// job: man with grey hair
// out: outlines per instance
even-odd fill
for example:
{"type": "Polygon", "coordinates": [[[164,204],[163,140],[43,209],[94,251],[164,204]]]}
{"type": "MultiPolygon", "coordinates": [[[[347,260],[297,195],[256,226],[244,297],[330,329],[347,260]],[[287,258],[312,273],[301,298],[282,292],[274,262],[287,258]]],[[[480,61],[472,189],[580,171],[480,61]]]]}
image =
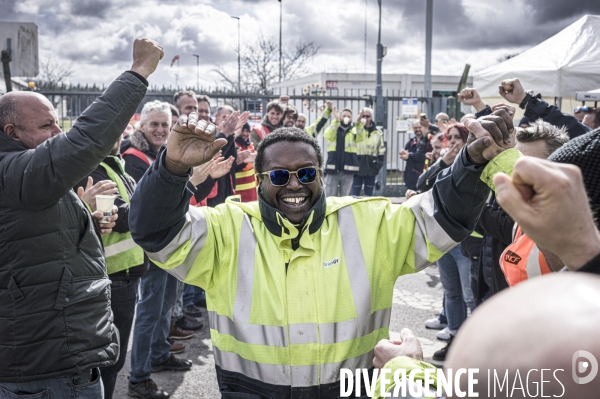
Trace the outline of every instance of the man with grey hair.
{"type": "MultiPolygon", "coordinates": [[[[182,352],[185,346],[176,342],[173,348],[168,340],[171,324],[171,313],[177,298],[178,280],[165,272],[150,261],[149,271],[140,279],[140,298],[137,306],[131,354],[131,369],[127,395],[141,398],[168,397],[161,394],[155,386],[146,382],[151,380],[151,373],[166,370],[182,371],[189,370],[192,365],[191,361],[174,357],[169,351],[182,352]]],[[[170,104],[156,100],[145,104],[141,112],[140,129],[133,133],[129,141],[122,146],[122,154],[125,161],[125,170],[136,182],[140,181],[155,159],[162,145],[166,144],[171,124],[171,113],[170,104]]],[[[194,332],[188,331],[177,335],[191,337],[194,332]]]]}
{"type": "Polygon", "coordinates": [[[234,112],[234,109],[229,105],[220,105],[222,106],[218,106],[215,112],[215,125],[219,126],[219,124],[225,120],[228,116],[234,112]]]}

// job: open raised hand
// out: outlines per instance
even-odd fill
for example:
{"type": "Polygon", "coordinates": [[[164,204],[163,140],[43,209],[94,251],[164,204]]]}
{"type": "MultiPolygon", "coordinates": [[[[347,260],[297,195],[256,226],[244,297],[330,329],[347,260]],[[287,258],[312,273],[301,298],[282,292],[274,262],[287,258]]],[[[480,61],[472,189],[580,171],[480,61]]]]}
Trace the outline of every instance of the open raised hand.
{"type": "Polygon", "coordinates": [[[200,165],[209,161],[219,152],[221,147],[228,142],[224,139],[215,139],[216,131],[216,126],[203,120],[198,121],[198,117],[197,113],[193,112],[188,115],[181,115],[178,121],[173,128],[168,137],[165,159],[165,167],[171,174],[178,175],[185,175],[191,167],[200,165]]]}
{"type": "Polygon", "coordinates": [[[224,160],[216,162],[212,169],[210,173],[211,178],[213,179],[217,179],[223,176],[228,173],[231,169],[233,162],[235,158],[234,157],[230,157],[226,160],[224,160]]]}

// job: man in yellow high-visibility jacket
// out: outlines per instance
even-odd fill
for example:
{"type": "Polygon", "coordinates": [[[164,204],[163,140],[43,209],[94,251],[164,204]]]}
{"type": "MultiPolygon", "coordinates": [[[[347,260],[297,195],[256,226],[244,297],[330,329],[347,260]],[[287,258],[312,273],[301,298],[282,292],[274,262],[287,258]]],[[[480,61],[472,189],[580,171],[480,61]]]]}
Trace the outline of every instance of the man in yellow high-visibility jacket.
{"type": "Polygon", "coordinates": [[[163,150],[140,183],[132,200],[130,223],[133,237],[156,263],[187,283],[199,285],[206,290],[212,341],[219,385],[224,397],[272,398],[338,398],[340,368],[372,368],[374,347],[379,340],[388,337],[394,283],[397,277],[423,269],[471,233],[490,189],[479,178],[511,167],[519,152],[512,149],[507,128],[512,131],[512,120],[505,110],[498,110],[481,123],[475,122],[472,137],[452,167],[443,173],[431,191],[414,197],[401,206],[392,205],[387,199],[325,198],[321,178],[322,158],[320,149],[315,139],[296,128],[282,128],[266,137],[258,147],[255,165],[259,179],[259,201],[250,203],[228,202],[215,208],[188,209],[190,193],[186,188],[192,166],[207,162],[225,142],[214,138],[215,126],[198,120],[194,114],[181,118],[169,136],[167,150],[163,150]]]}

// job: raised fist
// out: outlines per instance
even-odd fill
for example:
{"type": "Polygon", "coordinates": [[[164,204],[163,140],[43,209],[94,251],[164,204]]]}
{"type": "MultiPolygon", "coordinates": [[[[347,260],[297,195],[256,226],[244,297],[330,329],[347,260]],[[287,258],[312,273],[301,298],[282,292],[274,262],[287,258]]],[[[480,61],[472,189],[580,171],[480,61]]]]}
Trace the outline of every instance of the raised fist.
{"type": "Polygon", "coordinates": [[[525,91],[523,87],[518,79],[506,79],[508,80],[503,80],[499,86],[499,94],[509,102],[516,104],[520,104],[526,95],[525,91]]]}
{"type": "Polygon", "coordinates": [[[133,47],[133,63],[131,69],[131,71],[135,72],[147,79],[156,69],[159,62],[164,56],[163,48],[155,41],[148,39],[135,39],[133,47]]]}

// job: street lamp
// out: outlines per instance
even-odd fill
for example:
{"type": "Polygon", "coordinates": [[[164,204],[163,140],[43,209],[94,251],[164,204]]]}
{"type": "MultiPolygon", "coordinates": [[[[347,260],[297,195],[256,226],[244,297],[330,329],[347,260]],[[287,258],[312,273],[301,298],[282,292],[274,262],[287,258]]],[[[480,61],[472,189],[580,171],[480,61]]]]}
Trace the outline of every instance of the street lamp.
{"type": "Polygon", "coordinates": [[[192,54],[197,60],[197,87],[196,89],[199,93],[199,57],[201,57],[197,54],[192,54]]]}
{"type": "Polygon", "coordinates": [[[238,25],[238,51],[237,49],[238,55],[238,95],[240,95],[239,99],[238,100],[238,108],[241,113],[241,65],[240,44],[240,17],[235,16],[231,16],[231,18],[237,19],[238,25]]]}
{"type": "Polygon", "coordinates": [[[376,86],[376,108],[375,112],[376,120],[376,124],[379,126],[388,127],[385,126],[387,121],[384,121],[384,110],[382,88],[382,60],[386,53],[386,48],[381,43],[381,12],[382,0],[378,0],[379,10],[379,25],[378,29],[377,50],[377,63],[376,86]]]}

